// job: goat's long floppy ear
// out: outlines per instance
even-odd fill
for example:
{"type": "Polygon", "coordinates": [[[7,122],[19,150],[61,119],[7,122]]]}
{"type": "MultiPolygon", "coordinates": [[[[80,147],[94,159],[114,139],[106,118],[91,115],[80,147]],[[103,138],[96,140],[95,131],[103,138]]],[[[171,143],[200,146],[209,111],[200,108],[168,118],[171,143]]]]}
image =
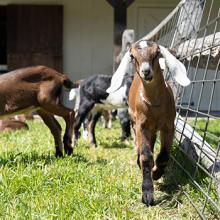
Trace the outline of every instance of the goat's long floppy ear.
{"type": "Polygon", "coordinates": [[[124,77],[129,68],[129,64],[131,61],[131,59],[129,51],[127,51],[122,59],[120,64],[116,71],[113,75],[111,80],[111,84],[109,88],[105,91],[109,93],[110,93],[114,92],[120,88],[122,84],[124,77]]]}
{"type": "Polygon", "coordinates": [[[176,81],[181,85],[184,86],[188,86],[190,83],[190,81],[188,77],[187,78],[186,70],[185,66],[180,61],[176,59],[176,57],[171,54],[167,49],[162,46],[160,46],[159,45],[161,54],[165,59],[165,63],[168,68],[170,72],[173,76],[176,81]]]}

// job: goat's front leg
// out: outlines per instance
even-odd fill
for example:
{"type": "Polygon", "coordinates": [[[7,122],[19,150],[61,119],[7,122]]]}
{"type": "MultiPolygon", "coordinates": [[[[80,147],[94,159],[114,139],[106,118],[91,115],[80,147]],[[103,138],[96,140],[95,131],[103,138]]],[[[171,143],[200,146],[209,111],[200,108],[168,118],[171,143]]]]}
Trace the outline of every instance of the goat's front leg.
{"type": "Polygon", "coordinates": [[[41,117],[44,122],[50,130],[54,138],[56,153],[55,152],[56,157],[61,157],[63,156],[61,135],[62,129],[60,125],[56,119],[55,120],[54,116],[42,110],[38,110],[37,112],[41,117]]]}
{"type": "Polygon", "coordinates": [[[139,161],[142,172],[143,177],[142,186],[142,202],[148,206],[153,205],[154,201],[154,198],[153,193],[154,193],[152,177],[151,176],[151,172],[153,165],[154,161],[153,160],[153,155],[151,149],[150,142],[144,133],[145,133],[141,126],[136,126],[136,141],[138,146],[139,158],[140,156],[139,161]]]}
{"type": "Polygon", "coordinates": [[[73,132],[74,128],[75,112],[73,111],[71,112],[66,116],[64,118],[66,125],[65,133],[63,139],[64,149],[66,154],[71,155],[73,153],[72,142],[73,132]]]}
{"type": "Polygon", "coordinates": [[[164,173],[165,168],[167,165],[169,158],[170,148],[172,144],[174,135],[174,125],[173,127],[164,129],[165,130],[160,131],[160,135],[161,147],[160,152],[157,157],[155,163],[155,165],[152,170],[152,176],[154,180],[158,180],[164,173]]]}

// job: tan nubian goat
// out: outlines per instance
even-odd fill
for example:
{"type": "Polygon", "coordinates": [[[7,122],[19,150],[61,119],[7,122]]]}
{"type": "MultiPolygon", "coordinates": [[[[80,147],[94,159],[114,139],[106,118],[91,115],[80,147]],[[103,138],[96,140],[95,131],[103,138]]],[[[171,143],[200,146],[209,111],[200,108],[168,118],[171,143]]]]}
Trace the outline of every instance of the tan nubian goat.
{"type": "MultiPolygon", "coordinates": [[[[138,157],[137,161],[142,171],[143,176],[142,187],[142,202],[148,206],[153,204],[154,200],[153,191],[153,183],[152,179],[156,180],[160,178],[163,174],[169,158],[169,154],[173,139],[174,133],[174,122],[176,113],[174,100],[172,91],[169,85],[165,82],[162,69],[161,69],[159,60],[163,58],[172,75],[173,75],[177,82],[184,86],[188,85],[190,82],[186,75],[186,70],[183,64],[176,59],[167,49],[153,42],[139,41],[132,46],[125,56],[124,63],[129,62],[133,62],[136,68],[136,72],[129,93],[129,112],[133,123],[133,127],[135,135],[135,143],[137,150],[138,157]],[[158,130],[160,133],[161,148],[154,164],[153,152],[158,130]]],[[[112,85],[108,90],[109,93],[120,87],[120,79],[123,79],[123,67],[122,71],[118,71],[118,75],[114,75],[112,81],[112,85]]]]}

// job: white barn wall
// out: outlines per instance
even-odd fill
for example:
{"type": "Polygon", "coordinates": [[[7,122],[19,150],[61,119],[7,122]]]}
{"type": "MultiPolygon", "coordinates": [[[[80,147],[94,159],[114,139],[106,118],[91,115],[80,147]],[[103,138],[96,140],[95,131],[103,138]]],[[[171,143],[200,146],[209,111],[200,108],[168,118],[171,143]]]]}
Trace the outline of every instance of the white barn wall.
{"type": "Polygon", "coordinates": [[[113,37],[113,8],[104,0],[66,0],[0,0],[0,5],[15,4],[56,5],[54,4],[63,5],[64,9],[63,26],[63,69],[65,73],[69,74],[72,79],[80,79],[90,75],[99,73],[106,74],[111,74],[112,72],[113,37]]]}
{"type": "Polygon", "coordinates": [[[136,30],[135,31],[136,39],[137,40],[143,37],[147,34],[154,28],[167,16],[170,11],[172,11],[179,2],[179,0],[147,0],[149,1],[143,0],[135,0],[133,4],[128,8],[127,17],[127,28],[136,30]]]}

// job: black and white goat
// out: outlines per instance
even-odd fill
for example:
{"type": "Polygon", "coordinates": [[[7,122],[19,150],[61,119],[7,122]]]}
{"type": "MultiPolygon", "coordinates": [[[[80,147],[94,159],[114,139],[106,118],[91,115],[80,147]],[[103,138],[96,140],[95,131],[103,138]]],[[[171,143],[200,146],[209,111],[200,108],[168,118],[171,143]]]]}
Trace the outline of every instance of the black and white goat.
{"type": "MultiPolygon", "coordinates": [[[[133,79],[133,65],[127,63],[120,66],[125,68],[126,74],[125,80],[122,83],[121,88],[112,94],[108,94],[106,91],[110,85],[112,77],[111,75],[97,75],[91,76],[81,82],[80,85],[79,92],[78,90],[79,95],[74,96],[79,97],[78,104],[75,109],[76,111],[76,117],[74,127],[75,141],[75,145],[79,137],[79,130],[83,122],[91,111],[92,114],[89,117],[88,128],[88,132],[89,142],[94,145],[96,145],[95,130],[95,126],[97,121],[101,114],[101,110],[108,109],[127,108],[128,95],[129,89],[133,79]]],[[[123,140],[127,139],[130,135],[130,121],[127,109],[119,111],[118,117],[119,117],[122,129],[122,134],[121,139],[123,140]]]]}

